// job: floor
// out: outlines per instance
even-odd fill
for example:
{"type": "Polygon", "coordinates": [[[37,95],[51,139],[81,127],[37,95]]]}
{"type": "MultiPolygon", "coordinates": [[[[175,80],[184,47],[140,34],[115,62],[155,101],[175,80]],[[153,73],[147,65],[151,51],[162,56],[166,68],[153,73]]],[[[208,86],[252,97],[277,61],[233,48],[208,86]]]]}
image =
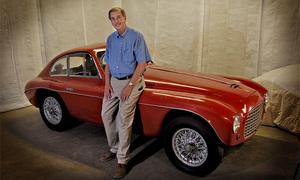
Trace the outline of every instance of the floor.
{"type": "MultiPolygon", "coordinates": [[[[57,132],[49,130],[42,121],[37,108],[29,107],[4,113],[0,115],[1,153],[1,174],[0,179],[56,179],[111,179],[116,161],[104,163],[99,161],[99,156],[108,150],[104,129],[101,127],[86,123],[64,132],[57,132]]],[[[300,179],[298,175],[295,178],[297,164],[300,160],[299,145],[299,138],[296,136],[282,130],[273,127],[261,126],[255,136],[249,141],[237,147],[230,149],[226,154],[223,161],[215,171],[204,177],[198,177],[187,174],[177,169],[171,164],[166,155],[162,146],[157,139],[149,139],[135,136],[132,146],[131,159],[130,161],[132,168],[129,173],[124,179],[141,179],[145,180],[156,179],[170,179],[174,180],[181,179],[189,180],[196,179],[212,180],[219,179],[241,179],[245,180],[260,179],[300,179]]]]}

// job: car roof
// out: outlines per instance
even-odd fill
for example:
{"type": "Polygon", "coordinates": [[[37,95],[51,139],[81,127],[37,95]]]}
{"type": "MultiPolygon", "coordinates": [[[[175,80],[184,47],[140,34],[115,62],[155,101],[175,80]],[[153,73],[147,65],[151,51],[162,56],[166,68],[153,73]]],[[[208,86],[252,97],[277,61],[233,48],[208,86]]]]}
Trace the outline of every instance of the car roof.
{"type": "Polygon", "coordinates": [[[74,48],[68,51],[92,51],[98,49],[102,49],[106,47],[105,43],[97,43],[95,44],[85,45],[85,46],[74,48]]]}
{"type": "Polygon", "coordinates": [[[57,56],[56,55],[55,59],[58,57],[71,53],[76,52],[80,52],[84,51],[89,52],[95,51],[97,52],[102,50],[106,48],[106,44],[103,42],[101,43],[97,43],[83,46],[75,48],[73,48],[69,50],[65,51],[61,53],[57,56]]]}

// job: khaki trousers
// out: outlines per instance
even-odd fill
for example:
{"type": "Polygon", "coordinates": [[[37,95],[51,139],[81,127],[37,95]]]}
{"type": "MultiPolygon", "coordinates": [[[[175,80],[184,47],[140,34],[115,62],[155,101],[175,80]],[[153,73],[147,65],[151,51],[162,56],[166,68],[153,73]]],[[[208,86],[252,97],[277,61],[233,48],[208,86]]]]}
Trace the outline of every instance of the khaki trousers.
{"type": "Polygon", "coordinates": [[[132,123],[133,123],[136,106],[138,99],[145,87],[145,85],[143,77],[139,80],[133,88],[131,93],[128,99],[124,102],[120,101],[120,96],[122,91],[124,87],[128,85],[130,79],[126,80],[119,80],[115,78],[111,77],[111,84],[113,89],[113,93],[111,95],[111,99],[104,98],[102,106],[102,114],[101,112],[103,122],[105,129],[109,147],[110,147],[110,151],[117,154],[118,164],[127,164],[129,159],[129,148],[131,140],[132,130],[132,123]]]}

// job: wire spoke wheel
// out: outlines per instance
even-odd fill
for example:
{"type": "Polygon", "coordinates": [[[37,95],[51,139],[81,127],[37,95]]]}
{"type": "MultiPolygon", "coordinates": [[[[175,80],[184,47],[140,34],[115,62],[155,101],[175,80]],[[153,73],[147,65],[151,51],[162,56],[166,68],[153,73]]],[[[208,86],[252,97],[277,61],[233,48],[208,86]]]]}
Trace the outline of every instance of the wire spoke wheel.
{"type": "Polygon", "coordinates": [[[219,151],[219,147],[215,138],[213,138],[213,133],[208,126],[202,124],[199,119],[189,116],[180,116],[173,119],[166,127],[164,131],[164,140],[165,150],[168,157],[173,164],[178,168],[186,172],[196,175],[204,176],[212,172],[220,163],[222,159],[222,150],[219,151]]]}
{"type": "Polygon", "coordinates": [[[46,118],[51,124],[56,125],[60,123],[62,119],[63,112],[60,104],[54,97],[48,96],[50,97],[45,98],[43,105],[43,108],[44,114],[46,118]]]}
{"type": "Polygon", "coordinates": [[[208,148],[206,143],[204,139],[201,135],[201,134],[194,130],[189,128],[184,128],[177,130],[174,134],[172,140],[172,146],[174,150],[174,152],[177,158],[183,163],[189,166],[193,167],[197,167],[202,165],[206,160],[208,156],[208,148]]]}

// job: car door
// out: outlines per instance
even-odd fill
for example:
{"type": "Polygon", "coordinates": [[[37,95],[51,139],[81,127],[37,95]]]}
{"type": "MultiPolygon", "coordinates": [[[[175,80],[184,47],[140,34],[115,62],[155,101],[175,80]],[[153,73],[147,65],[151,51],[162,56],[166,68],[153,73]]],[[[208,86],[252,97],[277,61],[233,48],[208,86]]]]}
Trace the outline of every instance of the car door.
{"type": "Polygon", "coordinates": [[[104,79],[99,72],[94,59],[89,53],[82,52],[80,53],[73,53],[68,56],[68,80],[65,86],[65,95],[64,100],[72,116],[82,120],[87,121],[98,123],[101,122],[101,111],[102,99],[104,88],[104,79]]]}

